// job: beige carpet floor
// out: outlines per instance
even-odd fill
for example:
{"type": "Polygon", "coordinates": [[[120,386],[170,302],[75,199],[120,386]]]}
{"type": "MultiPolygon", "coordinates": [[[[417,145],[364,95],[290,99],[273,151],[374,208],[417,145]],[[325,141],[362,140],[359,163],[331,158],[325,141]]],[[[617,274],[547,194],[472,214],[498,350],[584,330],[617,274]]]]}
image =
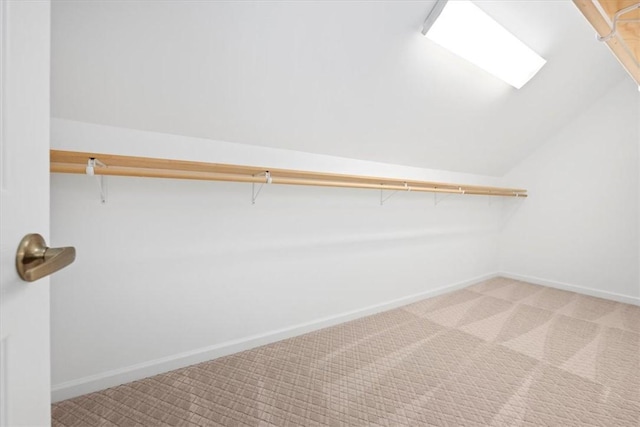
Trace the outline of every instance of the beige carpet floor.
{"type": "Polygon", "coordinates": [[[53,426],[135,425],[312,426],[316,425],[451,426],[640,426],[640,307],[500,278],[396,309],[255,349],[54,404],[53,426]]]}

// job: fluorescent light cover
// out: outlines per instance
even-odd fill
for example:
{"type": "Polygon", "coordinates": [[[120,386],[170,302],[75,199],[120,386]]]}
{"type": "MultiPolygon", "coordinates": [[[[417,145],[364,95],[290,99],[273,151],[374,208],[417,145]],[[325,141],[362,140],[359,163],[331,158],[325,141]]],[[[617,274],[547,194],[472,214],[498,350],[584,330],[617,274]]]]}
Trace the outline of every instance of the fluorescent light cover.
{"type": "Polygon", "coordinates": [[[546,61],[470,1],[466,0],[452,0],[447,2],[440,15],[426,33],[428,38],[457,55],[467,60],[506,82],[519,89],[526,83],[539,71],[546,61]]]}

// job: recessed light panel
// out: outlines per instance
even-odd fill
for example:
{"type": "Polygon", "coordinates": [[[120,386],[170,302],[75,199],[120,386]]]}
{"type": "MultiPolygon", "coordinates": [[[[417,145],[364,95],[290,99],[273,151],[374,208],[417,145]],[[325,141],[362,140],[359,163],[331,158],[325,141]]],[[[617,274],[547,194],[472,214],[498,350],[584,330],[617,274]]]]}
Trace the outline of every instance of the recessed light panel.
{"type": "Polygon", "coordinates": [[[438,18],[433,23],[430,28],[425,28],[427,37],[438,44],[499,78],[518,89],[528,82],[542,67],[547,62],[473,3],[466,0],[453,0],[447,2],[438,18]]]}

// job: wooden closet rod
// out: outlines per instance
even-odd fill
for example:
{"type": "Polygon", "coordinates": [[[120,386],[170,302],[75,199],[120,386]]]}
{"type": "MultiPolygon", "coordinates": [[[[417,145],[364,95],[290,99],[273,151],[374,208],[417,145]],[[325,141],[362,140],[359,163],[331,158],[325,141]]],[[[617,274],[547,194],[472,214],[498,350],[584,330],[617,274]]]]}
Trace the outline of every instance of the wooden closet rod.
{"type": "Polygon", "coordinates": [[[51,150],[51,173],[85,174],[89,159],[95,159],[107,166],[95,166],[94,171],[95,175],[164,178],[259,183],[267,182],[267,171],[270,183],[276,184],[354,188],[441,193],[468,194],[513,197],[527,197],[527,191],[523,189],[506,188],[386,178],[366,176],[338,174],[247,166],[162,159],[114,155],[97,153],[51,150]]]}

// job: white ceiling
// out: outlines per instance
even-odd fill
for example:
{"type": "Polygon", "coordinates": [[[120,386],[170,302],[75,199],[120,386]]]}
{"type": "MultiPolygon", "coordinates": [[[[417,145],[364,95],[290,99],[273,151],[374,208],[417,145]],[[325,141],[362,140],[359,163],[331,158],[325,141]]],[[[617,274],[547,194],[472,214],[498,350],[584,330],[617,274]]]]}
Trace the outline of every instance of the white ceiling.
{"type": "Polygon", "coordinates": [[[131,128],[431,168],[501,176],[614,85],[628,77],[570,1],[480,1],[476,3],[548,61],[539,74],[519,91],[447,52],[420,34],[421,25],[433,2],[293,1],[274,2],[120,1],[54,1],[52,31],[52,115],[56,117],[131,128]]]}

